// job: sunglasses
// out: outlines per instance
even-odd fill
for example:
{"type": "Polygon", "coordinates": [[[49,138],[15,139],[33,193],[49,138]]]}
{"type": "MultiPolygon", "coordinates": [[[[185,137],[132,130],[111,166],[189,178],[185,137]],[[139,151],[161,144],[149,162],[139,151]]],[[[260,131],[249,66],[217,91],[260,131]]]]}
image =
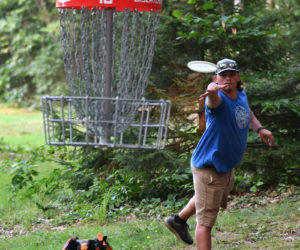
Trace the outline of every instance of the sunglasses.
{"type": "Polygon", "coordinates": [[[223,69],[229,68],[236,69],[237,69],[237,64],[232,62],[227,62],[229,63],[222,63],[218,64],[218,68],[222,70],[223,69]]]}

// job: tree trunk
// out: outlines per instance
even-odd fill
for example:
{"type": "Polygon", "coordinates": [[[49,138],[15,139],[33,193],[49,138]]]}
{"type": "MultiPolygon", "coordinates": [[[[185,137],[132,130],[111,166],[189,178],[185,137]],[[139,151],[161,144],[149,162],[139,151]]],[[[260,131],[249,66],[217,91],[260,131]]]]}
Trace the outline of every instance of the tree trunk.
{"type": "Polygon", "coordinates": [[[275,2],[274,0],[273,0],[267,0],[267,5],[269,9],[275,9],[275,5],[276,7],[275,2]]]}

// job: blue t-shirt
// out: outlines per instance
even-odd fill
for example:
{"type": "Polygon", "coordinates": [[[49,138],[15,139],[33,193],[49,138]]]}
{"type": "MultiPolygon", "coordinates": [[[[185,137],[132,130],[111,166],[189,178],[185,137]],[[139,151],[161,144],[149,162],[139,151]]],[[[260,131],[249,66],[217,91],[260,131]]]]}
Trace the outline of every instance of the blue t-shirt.
{"type": "Polygon", "coordinates": [[[221,97],[221,103],[216,109],[209,109],[205,103],[206,129],[193,153],[191,160],[192,167],[202,168],[206,166],[212,165],[216,168],[218,172],[229,172],[241,161],[246,147],[248,132],[251,118],[246,93],[243,91],[238,91],[238,95],[237,99],[232,99],[225,95],[222,91],[217,91],[221,97]]]}

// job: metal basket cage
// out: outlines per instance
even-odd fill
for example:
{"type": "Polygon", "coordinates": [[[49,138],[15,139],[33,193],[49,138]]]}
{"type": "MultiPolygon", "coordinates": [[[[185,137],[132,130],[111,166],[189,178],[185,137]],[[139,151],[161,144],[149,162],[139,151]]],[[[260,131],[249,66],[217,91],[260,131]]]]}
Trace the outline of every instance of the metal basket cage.
{"type": "Polygon", "coordinates": [[[143,99],[139,100],[114,98],[97,97],[51,96],[43,96],[42,100],[44,131],[46,144],[53,145],[84,146],[122,148],[163,149],[166,144],[171,106],[171,102],[163,100],[156,101],[143,99]],[[133,110],[137,110],[134,119],[125,120],[122,112],[129,112],[125,109],[133,110]],[[106,105],[110,111],[103,114],[100,108],[106,105]]]}

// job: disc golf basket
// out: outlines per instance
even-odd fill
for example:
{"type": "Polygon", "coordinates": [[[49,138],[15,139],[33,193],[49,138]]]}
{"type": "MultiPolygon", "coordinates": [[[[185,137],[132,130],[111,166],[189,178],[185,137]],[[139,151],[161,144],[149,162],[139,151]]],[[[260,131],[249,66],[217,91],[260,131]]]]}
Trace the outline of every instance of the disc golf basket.
{"type": "Polygon", "coordinates": [[[158,100],[147,100],[143,97],[148,83],[154,51],[154,47],[159,20],[158,12],[161,10],[162,0],[56,0],[59,14],[64,67],[70,96],[46,96],[42,97],[44,129],[46,143],[52,145],[58,145],[133,148],[145,148],[160,149],[165,147],[171,106],[170,101],[158,100]]]}

